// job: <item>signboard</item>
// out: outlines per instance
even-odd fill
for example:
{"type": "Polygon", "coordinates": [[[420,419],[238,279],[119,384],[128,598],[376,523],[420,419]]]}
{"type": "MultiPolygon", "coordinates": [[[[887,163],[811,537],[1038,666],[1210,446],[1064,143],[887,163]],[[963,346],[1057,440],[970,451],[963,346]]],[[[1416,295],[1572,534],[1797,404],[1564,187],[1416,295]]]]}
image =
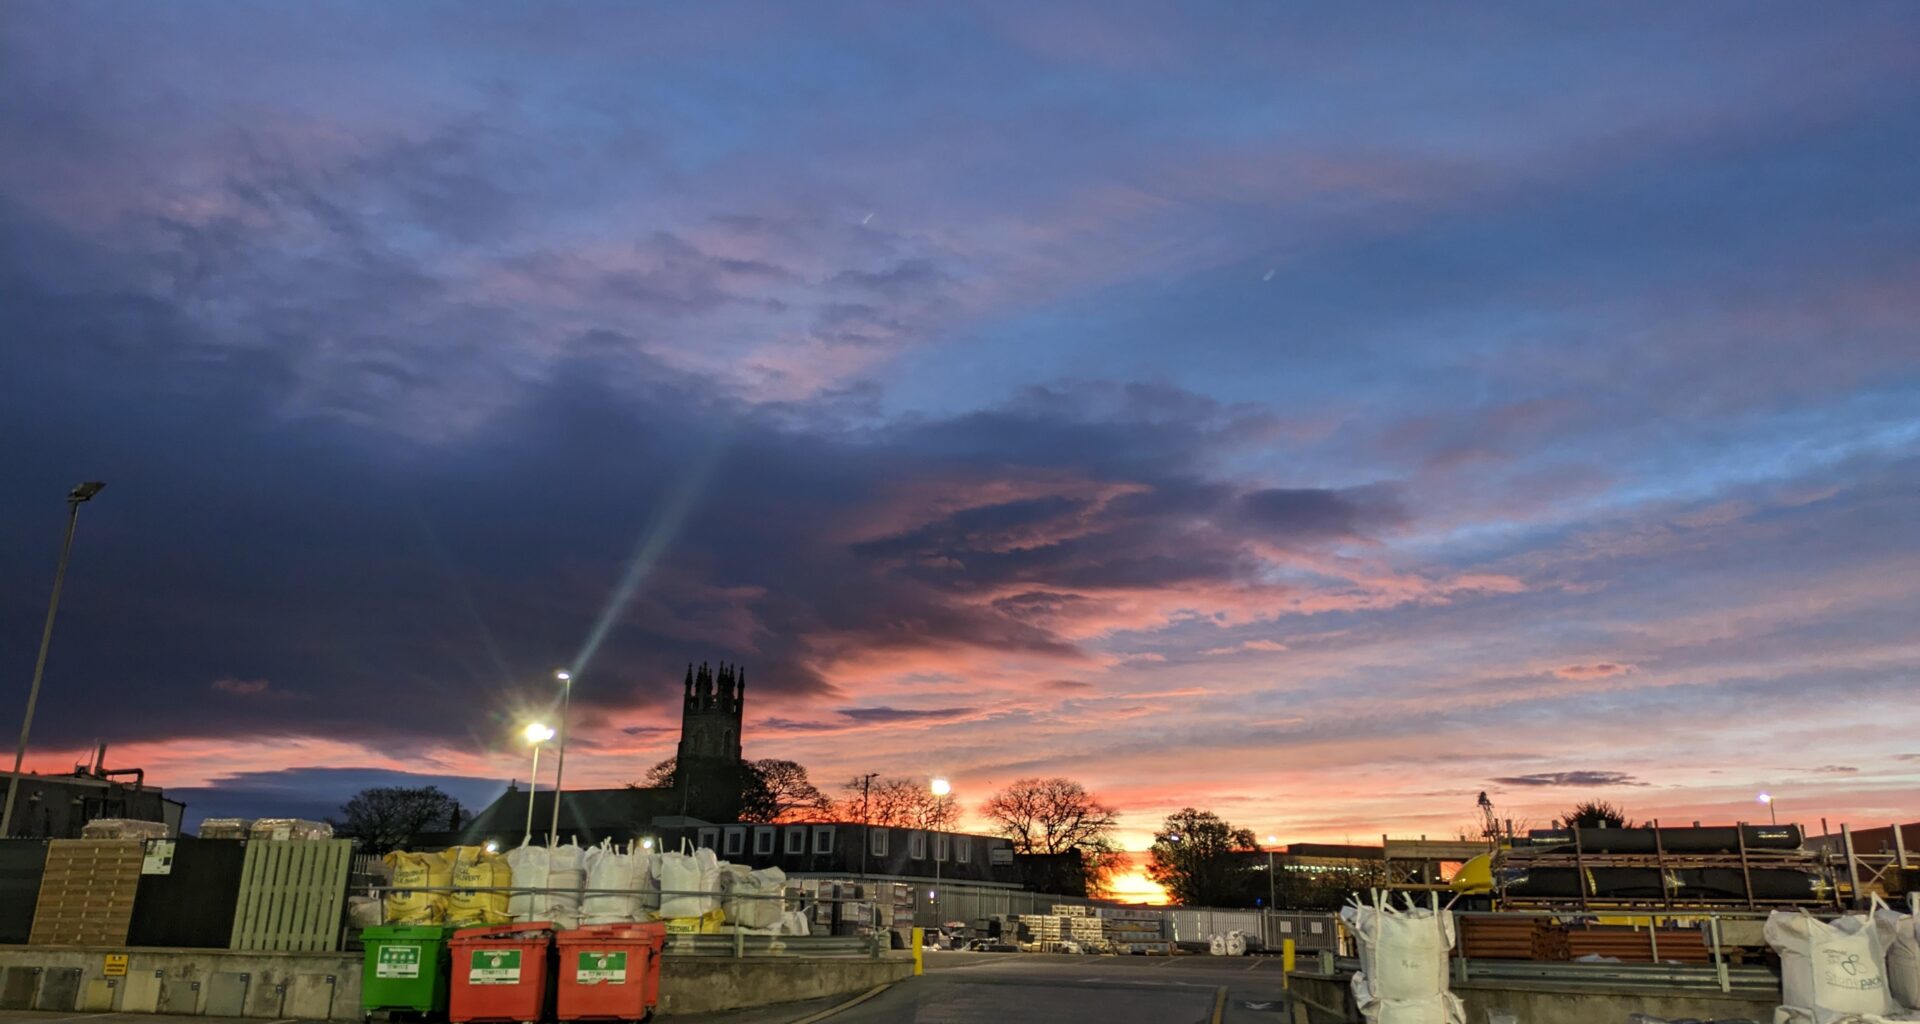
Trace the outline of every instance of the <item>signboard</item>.
{"type": "Polygon", "coordinates": [[[1014,861],[1014,853],[1011,847],[994,847],[989,850],[990,865],[1011,865],[1014,861]]]}
{"type": "Polygon", "coordinates": [[[619,951],[584,951],[578,954],[576,970],[576,982],[583,985],[606,984],[626,984],[628,953],[619,951]]]}
{"type": "Polygon", "coordinates": [[[177,843],[172,840],[150,840],[146,844],[141,873],[145,875],[170,875],[177,843]]]}
{"type": "Polygon", "coordinates": [[[395,944],[379,946],[375,973],[378,978],[411,979],[420,977],[421,951],[420,946],[395,944]]]}
{"type": "Polygon", "coordinates": [[[128,974],[128,954],[107,954],[104,958],[103,975],[110,977],[122,977],[128,974]]]}
{"type": "Polygon", "coordinates": [[[521,979],[522,950],[484,949],[472,952],[469,973],[469,985],[518,985],[521,979]]]}

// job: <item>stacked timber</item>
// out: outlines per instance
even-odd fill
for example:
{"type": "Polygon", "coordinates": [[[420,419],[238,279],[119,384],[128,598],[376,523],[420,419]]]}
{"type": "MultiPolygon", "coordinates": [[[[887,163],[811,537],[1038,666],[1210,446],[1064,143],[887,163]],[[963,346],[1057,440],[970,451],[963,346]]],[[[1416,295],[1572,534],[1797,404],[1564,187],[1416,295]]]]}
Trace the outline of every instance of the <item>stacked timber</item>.
{"type": "Polygon", "coordinates": [[[1690,964],[1710,964],[1713,958],[1701,930],[1688,928],[1666,928],[1654,929],[1614,926],[1591,926],[1571,929],[1565,935],[1571,958],[1598,957],[1629,963],[1656,963],[1654,952],[1657,943],[1658,962],[1676,962],[1690,964]]]}
{"type": "Polygon", "coordinates": [[[1159,911],[1124,907],[1104,907],[1098,909],[1097,916],[1101,920],[1108,951],[1123,954],[1167,955],[1171,953],[1172,945],[1165,938],[1164,917],[1159,911]]]}

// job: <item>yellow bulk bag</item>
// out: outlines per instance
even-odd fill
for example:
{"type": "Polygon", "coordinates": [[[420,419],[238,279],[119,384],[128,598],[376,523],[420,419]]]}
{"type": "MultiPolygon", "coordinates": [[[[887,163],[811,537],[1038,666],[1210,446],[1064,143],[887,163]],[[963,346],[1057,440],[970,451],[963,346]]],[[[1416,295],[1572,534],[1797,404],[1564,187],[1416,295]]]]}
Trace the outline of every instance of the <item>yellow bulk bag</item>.
{"type": "MultiPolygon", "coordinates": [[[[505,858],[482,847],[456,847],[445,852],[453,863],[452,884],[458,889],[507,888],[511,883],[511,870],[505,858]]],[[[497,924],[509,922],[509,892],[454,892],[449,901],[447,923],[459,925],[497,924]]]]}
{"type": "Polygon", "coordinates": [[[452,884],[450,862],[440,854],[415,853],[404,851],[391,851],[382,858],[392,871],[395,890],[388,893],[386,900],[386,918],[389,924],[437,924],[446,920],[448,902],[445,892],[411,891],[415,889],[444,888],[452,884]]]}

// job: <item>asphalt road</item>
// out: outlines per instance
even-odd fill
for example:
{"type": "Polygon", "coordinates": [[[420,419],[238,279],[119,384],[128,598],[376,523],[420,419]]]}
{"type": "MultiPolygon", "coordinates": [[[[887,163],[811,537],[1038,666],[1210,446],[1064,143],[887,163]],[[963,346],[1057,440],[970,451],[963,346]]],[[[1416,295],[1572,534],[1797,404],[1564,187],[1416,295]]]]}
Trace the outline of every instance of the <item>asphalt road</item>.
{"type": "MultiPolygon", "coordinates": [[[[822,1024],[1056,1024],[1084,1021],[1106,1024],[1284,1024],[1290,1022],[1278,958],[1143,957],[930,953],[925,975],[896,984],[875,997],[822,1019],[822,1024]]],[[[693,1024],[792,1024],[822,1010],[821,1003],[806,1006],[679,1018],[693,1024]]]]}

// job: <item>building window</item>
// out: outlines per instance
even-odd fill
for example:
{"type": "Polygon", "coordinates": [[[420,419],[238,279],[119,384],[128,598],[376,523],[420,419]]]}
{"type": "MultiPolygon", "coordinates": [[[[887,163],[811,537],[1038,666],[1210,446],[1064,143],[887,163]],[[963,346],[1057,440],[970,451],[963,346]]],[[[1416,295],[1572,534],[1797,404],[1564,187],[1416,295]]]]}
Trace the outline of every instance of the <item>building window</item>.
{"type": "Polygon", "coordinates": [[[949,835],[942,833],[935,833],[934,839],[935,861],[947,861],[949,856],[949,835]]]}
{"type": "Polygon", "coordinates": [[[736,856],[742,854],[745,846],[745,828],[727,828],[724,833],[724,854],[728,856],[736,856]]]}
{"type": "Polygon", "coordinates": [[[813,828],[813,853],[818,854],[832,854],[834,847],[834,829],[829,826],[822,826],[813,828]]]}
{"type": "Polygon", "coordinates": [[[754,854],[762,856],[772,855],[775,851],[776,835],[776,829],[763,827],[754,829],[754,854]]]}
{"type": "Polygon", "coordinates": [[[890,829],[884,827],[876,829],[869,829],[869,854],[876,857],[885,857],[888,853],[890,829]]]}
{"type": "Polygon", "coordinates": [[[805,854],[806,830],[803,826],[786,829],[785,853],[789,855],[805,854]]]}
{"type": "Polygon", "coordinates": [[[963,864],[970,863],[971,857],[971,843],[966,837],[955,837],[954,842],[956,850],[956,862],[963,864]]]}
{"type": "Polygon", "coordinates": [[[909,857],[914,860],[920,860],[926,858],[926,833],[919,831],[915,831],[910,834],[909,857]]]}
{"type": "Polygon", "coordinates": [[[701,828],[698,833],[697,847],[707,849],[718,849],[719,830],[715,828],[701,828]]]}

